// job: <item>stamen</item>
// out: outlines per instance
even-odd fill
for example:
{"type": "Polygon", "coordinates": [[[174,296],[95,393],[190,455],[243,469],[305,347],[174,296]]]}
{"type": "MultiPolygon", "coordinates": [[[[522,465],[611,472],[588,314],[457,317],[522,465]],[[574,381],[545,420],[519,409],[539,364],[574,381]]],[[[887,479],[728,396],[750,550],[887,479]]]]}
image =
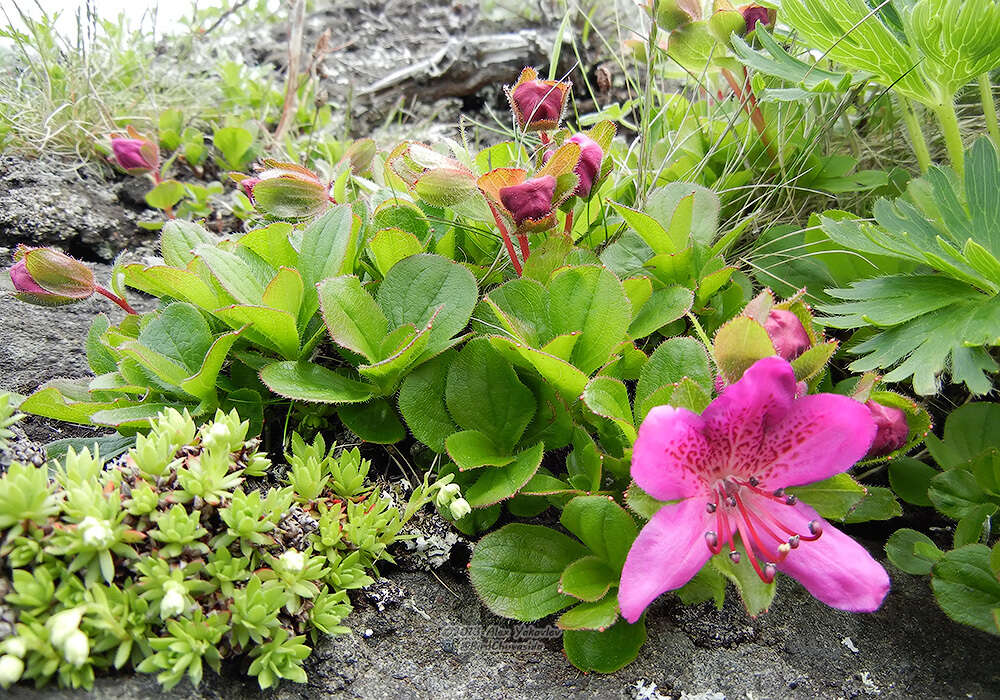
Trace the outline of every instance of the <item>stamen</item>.
{"type": "Polygon", "coordinates": [[[822,534],[823,530],[822,525],[819,521],[815,520],[811,520],[808,524],[808,528],[810,532],[817,538],[822,534]]]}
{"type": "Polygon", "coordinates": [[[729,553],[729,557],[733,564],[739,564],[741,557],[739,552],[735,550],[731,550],[729,553]]]}
{"type": "Polygon", "coordinates": [[[785,504],[790,506],[796,504],[798,499],[795,495],[788,495],[785,499],[785,504]]]}
{"type": "Polygon", "coordinates": [[[716,503],[708,503],[706,506],[706,511],[711,514],[711,513],[715,513],[717,507],[716,503]]]}
{"type": "Polygon", "coordinates": [[[710,551],[713,555],[719,553],[721,550],[721,545],[717,533],[713,531],[706,531],[705,536],[706,542],[710,551]]]}
{"type": "Polygon", "coordinates": [[[770,583],[774,580],[777,570],[775,564],[770,562],[765,565],[764,570],[764,574],[761,578],[766,583],[770,583]]]}
{"type": "Polygon", "coordinates": [[[774,489],[773,494],[774,496],[780,498],[784,495],[784,488],[779,488],[775,490],[774,489]]]}
{"type": "Polygon", "coordinates": [[[800,540],[800,536],[796,534],[788,539],[788,544],[790,548],[795,549],[799,546],[800,540]]]}
{"type": "Polygon", "coordinates": [[[756,477],[751,476],[748,480],[749,485],[754,487],[758,486],[760,482],[759,481],[756,477]]]}

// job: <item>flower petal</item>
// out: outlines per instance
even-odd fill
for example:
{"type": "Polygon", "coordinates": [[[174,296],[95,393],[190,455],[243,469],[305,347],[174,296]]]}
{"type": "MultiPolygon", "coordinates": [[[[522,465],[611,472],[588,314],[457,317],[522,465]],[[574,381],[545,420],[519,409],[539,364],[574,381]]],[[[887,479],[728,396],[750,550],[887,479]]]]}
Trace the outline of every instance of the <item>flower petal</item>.
{"type": "Polygon", "coordinates": [[[704,422],[701,416],[688,410],[665,405],[652,408],[641,425],[632,453],[631,473],[639,487],[655,498],[666,501],[689,497],[708,489],[700,475],[711,452],[710,447],[703,434],[704,422]]]}
{"type": "Polygon", "coordinates": [[[761,465],[766,463],[763,459],[762,449],[766,448],[769,440],[768,428],[783,419],[794,401],[795,391],[795,379],[793,370],[788,362],[775,355],[756,361],[738,381],[726,387],[702,414],[705,424],[705,437],[718,457],[713,466],[719,470],[720,476],[734,473],[755,477],[761,465]]]}
{"type": "Polygon", "coordinates": [[[875,423],[865,405],[849,397],[833,394],[814,394],[797,399],[782,421],[769,431],[766,448],[768,465],[759,470],[759,477],[767,484],[781,487],[808,484],[825,479],[848,469],[866,455],[877,431],[875,423]]]}
{"type": "Polygon", "coordinates": [[[704,565],[712,557],[704,538],[707,515],[704,501],[694,498],[665,506],[659,510],[640,532],[629,553],[623,568],[618,597],[622,615],[630,623],[634,623],[653,600],[666,591],[684,586],[704,565]]]}
{"type": "Polygon", "coordinates": [[[778,569],[798,580],[815,598],[832,607],[852,612],[872,612],[880,607],[890,588],[890,582],[887,572],[861,545],[820,518],[816,511],[807,505],[801,503],[794,505],[795,519],[802,518],[801,531],[806,532],[809,520],[819,520],[823,527],[823,534],[815,541],[803,542],[778,565],[778,569]]]}

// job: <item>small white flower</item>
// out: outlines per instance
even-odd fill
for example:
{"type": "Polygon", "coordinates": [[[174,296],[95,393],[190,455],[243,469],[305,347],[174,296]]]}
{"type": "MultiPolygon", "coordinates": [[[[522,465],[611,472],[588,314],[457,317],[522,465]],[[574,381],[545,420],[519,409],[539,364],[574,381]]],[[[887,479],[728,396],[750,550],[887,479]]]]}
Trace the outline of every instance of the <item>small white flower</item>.
{"type": "Polygon", "coordinates": [[[46,623],[50,631],[49,638],[50,642],[54,647],[59,648],[63,646],[70,635],[77,631],[83,614],[83,608],[74,608],[59,612],[52,616],[46,623]]]}
{"type": "Polygon", "coordinates": [[[460,488],[458,484],[450,483],[441,487],[437,495],[436,501],[439,507],[443,508],[448,506],[460,493],[460,488]]]}
{"type": "Polygon", "coordinates": [[[24,669],[24,664],[22,660],[16,656],[8,654],[0,657],[0,686],[6,688],[15,683],[20,679],[24,669]]]}
{"type": "Polygon", "coordinates": [[[105,548],[110,542],[113,536],[113,532],[108,522],[94,518],[93,516],[88,516],[79,524],[79,529],[82,534],[83,541],[86,545],[97,548],[105,548]]]}
{"type": "Polygon", "coordinates": [[[184,589],[183,585],[175,581],[169,581],[163,585],[165,592],[160,604],[160,613],[161,619],[165,619],[178,616],[183,613],[186,607],[184,595],[184,589]]]}
{"type": "Polygon", "coordinates": [[[85,633],[77,628],[66,640],[63,646],[63,655],[67,662],[78,667],[87,662],[90,650],[89,644],[89,640],[85,633]]]}
{"type": "Polygon", "coordinates": [[[9,637],[0,644],[0,651],[21,658],[25,656],[27,650],[25,642],[19,637],[9,637]]]}
{"type": "Polygon", "coordinates": [[[458,498],[451,503],[450,508],[453,518],[458,520],[470,514],[472,509],[469,503],[463,498],[458,498]]]}
{"type": "Polygon", "coordinates": [[[301,572],[305,566],[305,558],[302,553],[294,549],[288,549],[280,557],[281,562],[284,569],[291,572],[301,572]]]}

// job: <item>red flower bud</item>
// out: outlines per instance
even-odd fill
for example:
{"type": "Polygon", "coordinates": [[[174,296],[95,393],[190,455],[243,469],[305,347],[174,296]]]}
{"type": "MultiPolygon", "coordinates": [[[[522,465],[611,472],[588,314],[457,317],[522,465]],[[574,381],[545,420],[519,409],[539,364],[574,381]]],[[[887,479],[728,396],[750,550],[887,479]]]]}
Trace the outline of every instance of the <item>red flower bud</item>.
{"type": "Polygon", "coordinates": [[[93,294],[96,289],[93,273],[86,265],[62,253],[46,248],[30,249],[26,250],[22,248],[22,256],[9,270],[9,275],[15,289],[15,296],[22,301],[43,306],[53,306],[73,303],[87,298],[93,294]]]}
{"type": "Polygon", "coordinates": [[[235,173],[230,174],[240,189],[257,209],[273,217],[285,219],[304,219],[314,217],[323,211],[329,204],[329,187],[313,172],[296,164],[268,160],[264,163],[269,166],[252,176],[235,173]]]}
{"type": "Polygon", "coordinates": [[[883,405],[869,399],[865,404],[868,408],[877,428],[877,433],[866,457],[872,458],[887,455],[897,450],[906,444],[909,433],[905,412],[898,408],[883,405]]]}
{"type": "MultiPolygon", "coordinates": [[[[594,183],[600,172],[604,154],[603,150],[599,144],[589,137],[583,134],[576,134],[567,141],[577,144],[581,150],[579,159],[573,171],[579,178],[578,185],[574,190],[573,194],[585,199],[589,196],[594,183]]],[[[549,149],[543,155],[543,162],[547,163],[555,153],[555,149],[549,149]]]]}
{"type": "Polygon", "coordinates": [[[539,220],[549,215],[553,209],[553,198],[557,182],[555,177],[548,175],[536,178],[529,179],[520,184],[501,188],[499,192],[501,203],[511,214],[515,222],[519,226],[527,220],[539,220]]]}
{"type": "Polygon", "coordinates": [[[766,27],[772,26],[776,18],[776,11],[754,4],[750,4],[741,7],[740,10],[746,25],[746,33],[753,32],[758,22],[766,27]]]}
{"type": "Polygon", "coordinates": [[[513,88],[507,90],[511,108],[521,129],[528,131],[546,131],[557,128],[562,116],[571,85],[565,82],[542,80],[537,79],[537,72],[531,68],[525,68],[513,88]]]}
{"type": "Polygon", "coordinates": [[[261,178],[255,177],[246,177],[237,183],[240,190],[245,194],[252,204],[255,203],[253,195],[253,187],[262,180],[261,178]]]}
{"type": "Polygon", "coordinates": [[[780,309],[772,309],[769,313],[764,327],[775,348],[778,355],[787,361],[792,361],[808,349],[811,345],[811,340],[799,318],[791,311],[780,309]]]}
{"type": "Polygon", "coordinates": [[[140,175],[156,171],[159,167],[159,149],[156,143],[142,136],[130,126],[128,138],[112,134],[111,145],[113,154],[112,161],[131,175],[140,175]]]}

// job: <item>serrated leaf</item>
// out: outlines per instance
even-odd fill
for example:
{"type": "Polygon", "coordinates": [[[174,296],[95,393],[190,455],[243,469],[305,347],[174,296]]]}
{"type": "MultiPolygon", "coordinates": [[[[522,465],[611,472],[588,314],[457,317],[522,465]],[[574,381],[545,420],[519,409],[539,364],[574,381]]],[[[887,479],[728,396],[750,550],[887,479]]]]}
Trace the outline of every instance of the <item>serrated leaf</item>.
{"type": "Polygon", "coordinates": [[[374,396],[374,389],[372,385],[354,380],[327,368],[308,362],[283,361],[270,364],[260,370],[260,380],[278,395],[297,400],[321,403],[355,403],[367,401],[374,396]]]}
{"type": "Polygon", "coordinates": [[[584,672],[595,671],[601,673],[613,673],[634,661],[646,639],[645,619],[641,619],[636,623],[631,625],[621,620],[605,631],[575,630],[568,630],[563,633],[564,647],[567,657],[574,666],[584,672]]]}
{"type": "Polygon", "coordinates": [[[563,510],[560,520],[564,527],[575,535],[598,557],[607,563],[614,571],[619,572],[637,534],[636,526],[629,513],[607,496],[580,496],[570,501],[563,510]]]}
{"type": "Polygon", "coordinates": [[[492,505],[513,496],[528,483],[540,466],[544,450],[544,444],[540,442],[518,454],[513,462],[503,467],[490,467],[477,471],[478,477],[475,482],[464,491],[466,499],[473,508],[480,508],[492,505]]]}
{"type": "Polygon", "coordinates": [[[619,617],[619,609],[616,595],[607,595],[603,599],[593,602],[582,602],[561,615],[556,622],[558,628],[564,630],[593,630],[602,632],[613,625],[619,617]]]}

